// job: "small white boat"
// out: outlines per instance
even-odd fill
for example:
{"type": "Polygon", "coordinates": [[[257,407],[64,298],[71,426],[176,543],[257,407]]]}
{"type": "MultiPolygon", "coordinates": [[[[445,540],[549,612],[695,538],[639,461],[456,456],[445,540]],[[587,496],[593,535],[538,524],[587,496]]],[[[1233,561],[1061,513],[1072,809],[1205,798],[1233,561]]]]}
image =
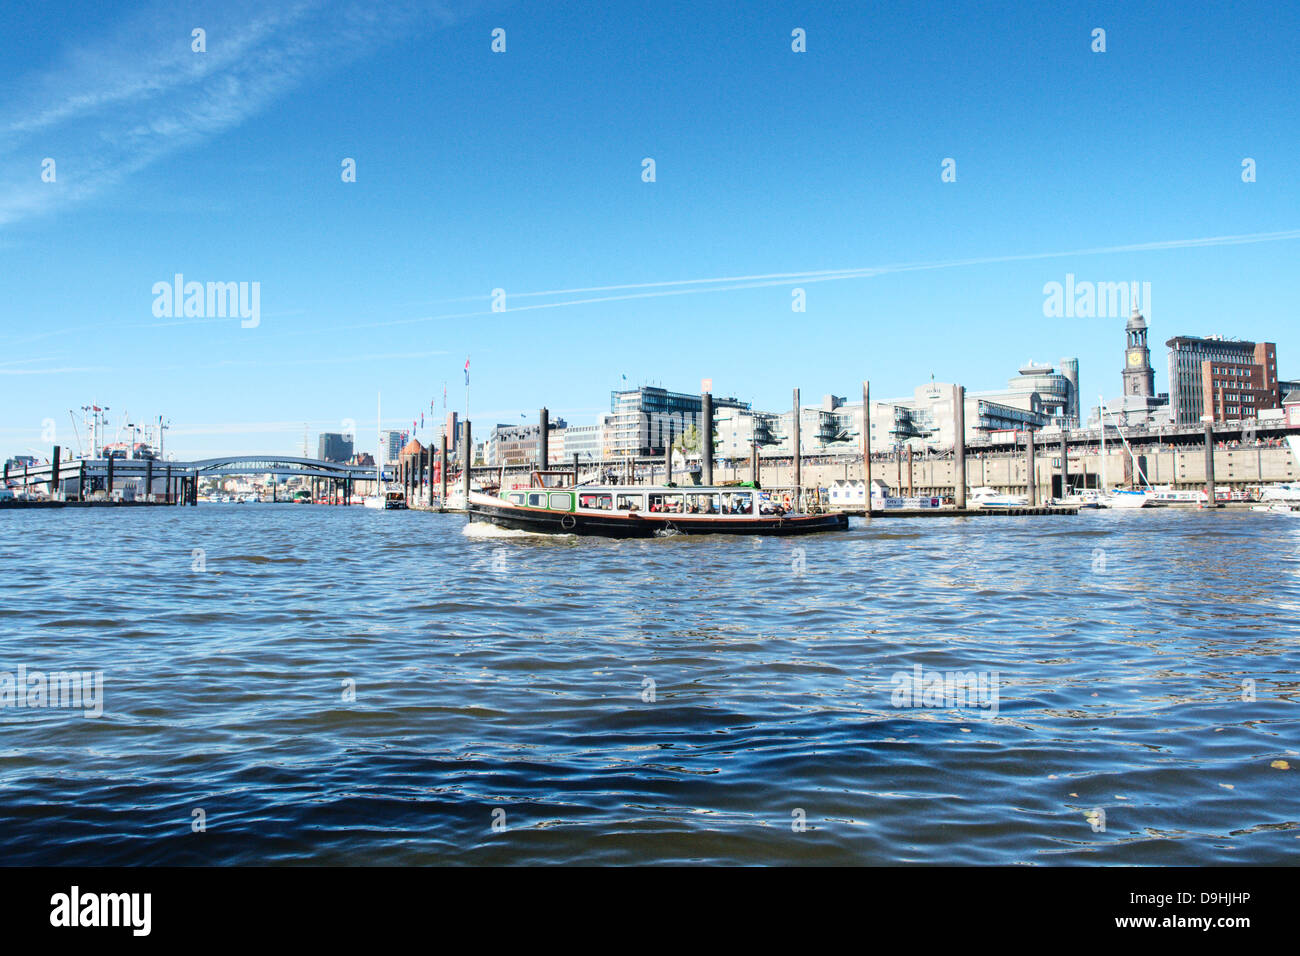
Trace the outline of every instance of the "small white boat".
{"type": "Polygon", "coordinates": [[[1300,483],[1288,482],[1282,482],[1274,484],[1261,486],[1260,499],[1261,503],[1281,503],[1293,505],[1300,505],[1300,483]]]}
{"type": "Polygon", "coordinates": [[[1052,499],[1052,504],[1083,509],[1095,509],[1101,507],[1099,492],[1093,489],[1079,489],[1059,499],[1052,499]]]}
{"type": "Polygon", "coordinates": [[[1154,496],[1150,491],[1115,489],[1099,497],[1101,507],[1116,509],[1134,509],[1148,506],[1152,501],[1154,496]]]}
{"type": "Polygon", "coordinates": [[[1001,508],[1026,507],[1028,503],[1027,496],[1007,494],[999,492],[989,487],[978,487],[973,490],[969,499],[971,507],[982,508],[1001,508]]]}
{"type": "Polygon", "coordinates": [[[404,494],[401,490],[389,489],[381,495],[369,496],[364,499],[364,506],[376,510],[408,510],[408,505],[404,494]]]}
{"type": "Polygon", "coordinates": [[[1300,518],[1300,509],[1292,508],[1285,504],[1276,502],[1268,505],[1253,505],[1251,511],[1280,515],[1287,517],[1300,518]]]}

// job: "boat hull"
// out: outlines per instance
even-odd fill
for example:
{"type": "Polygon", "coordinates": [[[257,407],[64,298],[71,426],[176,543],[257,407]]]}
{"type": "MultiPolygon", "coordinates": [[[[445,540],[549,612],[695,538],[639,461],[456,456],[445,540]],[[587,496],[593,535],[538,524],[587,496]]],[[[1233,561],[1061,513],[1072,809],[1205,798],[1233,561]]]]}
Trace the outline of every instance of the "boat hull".
{"type": "Polygon", "coordinates": [[[488,523],[510,529],[538,533],[583,535],[622,538],[642,538],[658,536],[720,534],[785,536],[848,530],[848,516],[840,513],[780,517],[722,518],[646,515],[633,516],[554,512],[478,503],[469,505],[470,521],[488,523]]]}

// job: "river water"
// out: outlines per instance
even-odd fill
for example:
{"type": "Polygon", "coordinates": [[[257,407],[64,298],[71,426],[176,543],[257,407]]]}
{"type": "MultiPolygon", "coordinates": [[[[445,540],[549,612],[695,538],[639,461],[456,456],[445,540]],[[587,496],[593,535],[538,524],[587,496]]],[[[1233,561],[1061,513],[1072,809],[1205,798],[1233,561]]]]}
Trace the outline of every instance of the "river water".
{"type": "Polygon", "coordinates": [[[466,525],[463,516],[301,505],[201,505],[197,507],[0,512],[0,695],[10,679],[0,718],[0,849],[7,864],[403,863],[1102,864],[1284,863],[1300,859],[1299,521],[1251,512],[1096,512],[1047,518],[855,519],[849,532],[782,540],[712,537],[622,541],[529,537],[466,525]],[[103,671],[99,707],[47,706],[15,682],[34,673],[103,671]]]}

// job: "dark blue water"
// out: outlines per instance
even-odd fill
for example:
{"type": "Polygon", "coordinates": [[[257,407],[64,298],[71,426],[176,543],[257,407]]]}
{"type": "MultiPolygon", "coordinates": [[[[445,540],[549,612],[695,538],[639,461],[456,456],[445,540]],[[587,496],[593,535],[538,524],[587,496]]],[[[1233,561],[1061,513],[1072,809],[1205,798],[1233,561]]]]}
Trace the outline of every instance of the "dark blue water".
{"type": "Polygon", "coordinates": [[[879,520],[844,533],[792,539],[685,538],[633,541],[466,535],[462,516],[283,505],[203,505],[193,508],[0,512],[0,671],[103,670],[103,716],[63,707],[0,709],[0,850],[6,863],[570,863],[574,862],[1176,864],[1294,862],[1300,855],[1299,521],[1251,512],[1098,512],[1073,517],[879,520]],[[894,707],[895,674],[997,671],[997,707],[894,707]]]}

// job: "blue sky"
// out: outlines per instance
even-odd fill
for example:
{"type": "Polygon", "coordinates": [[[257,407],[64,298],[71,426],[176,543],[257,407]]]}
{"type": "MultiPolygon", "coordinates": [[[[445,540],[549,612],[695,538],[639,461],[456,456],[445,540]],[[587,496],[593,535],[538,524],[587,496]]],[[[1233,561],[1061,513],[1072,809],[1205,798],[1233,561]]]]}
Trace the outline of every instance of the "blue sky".
{"type": "Polygon", "coordinates": [[[1074,273],[1080,281],[1148,281],[1158,389],[1167,389],[1164,339],[1212,332],[1278,343],[1280,375],[1300,379],[1294,282],[1300,253],[1300,11],[1293,4],[1019,4],[448,3],[326,5],[9,3],[0,46],[0,360],[0,453],[48,453],[41,422],[54,419],[60,443],[75,446],[67,412],[94,399],[134,418],[169,417],[168,451],[182,457],[229,452],[288,452],[353,418],[363,448],[372,451],[376,392],[383,390],[385,426],[404,427],[447,388],[452,409],[464,408],[463,363],[472,356],[471,415],[479,432],[545,405],[574,424],[593,422],[623,378],[687,390],[712,377],[716,392],[783,409],[796,385],[810,401],[828,392],[853,396],[870,377],[875,398],[905,395],[932,376],[976,389],[1001,387],[1023,361],[1079,356],[1084,394],[1119,394],[1123,319],[1043,317],[1043,285],[1074,273]],[[155,318],[152,287],[179,272],[192,281],[260,282],[260,324],[251,329],[230,318],[155,318]],[[793,287],[806,289],[807,312],[791,312],[793,287]],[[341,182],[342,159],[356,159],[357,182],[341,182]],[[491,312],[491,289],[505,289],[507,312],[491,312]],[[791,51],[793,28],[807,31],[807,53],[791,51]],[[489,49],[495,27],[506,29],[506,53],[489,49]],[[1257,182],[1241,182],[1244,157],[1256,160],[1257,182]],[[1106,29],[1106,53],[1090,51],[1095,27],[1106,29]],[[206,30],[206,53],[191,51],[193,28],[206,30]],[[956,182],[940,181],[944,158],[956,159],[956,182]],[[655,159],[656,182],[642,182],[642,158],[655,159]],[[44,158],[55,159],[55,182],[41,181],[44,158]]]}

